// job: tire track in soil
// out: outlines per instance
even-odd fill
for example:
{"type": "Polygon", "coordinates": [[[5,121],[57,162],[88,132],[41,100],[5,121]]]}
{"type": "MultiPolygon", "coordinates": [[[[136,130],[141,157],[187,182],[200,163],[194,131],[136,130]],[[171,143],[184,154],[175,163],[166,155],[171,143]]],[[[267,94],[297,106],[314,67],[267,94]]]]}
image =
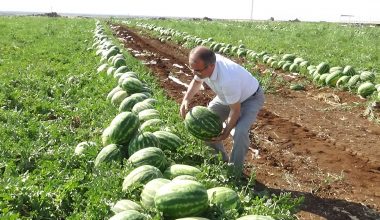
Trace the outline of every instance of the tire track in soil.
{"type": "MultiPolygon", "coordinates": [[[[296,196],[305,196],[305,201],[298,216],[302,219],[351,219],[355,217],[359,219],[380,219],[379,213],[370,209],[379,210],[380,198],[380,176],[375,167],[356,155],[338,148],[335,141],[321,137],[312,126],[301,125],[288,119],[276,114],[275,98],[267,98],[266,107],[260,112],[257,123],[251,130],[251,148],[259,148],[260,158],[255,158],[252,152],[247,158],[247,163],[255,167],[257,182],[255,190],[268,190],[273,193],[290,192],[296,196]]],[[[191,72],[186,67],[189,50],[169,42],[163,43],[156,39],[144,36],[143,30],[138,35],[135,29],[118,26],[111,26],[118,37],[122,39],[125,47],[132,52],[140,51],[139,55],[135,57],[146,62],[155,60],[157,64],[147,65],[159,79],[160,85],[164,88],[168,96],[180,103],[186,88],[168,79],[169,74],[188,84],[191,80],[191,72]],[[177,63],[185,68],[181,69],[172,65],[177,63]]],[[[195,97],[192,105],[206,105],[213,97],[212,92],[208,87],[195,97]]],[[[227,150],[231,149],[231,140],[226,140],[227,150]]],[[[286,98],[276,95],[267,94],[267,97],[286,98]]],[[[287,95],[289,100],[295,97],[287,95]]],[[[319,105],[318,101],[311,100],[319,105]]]]}

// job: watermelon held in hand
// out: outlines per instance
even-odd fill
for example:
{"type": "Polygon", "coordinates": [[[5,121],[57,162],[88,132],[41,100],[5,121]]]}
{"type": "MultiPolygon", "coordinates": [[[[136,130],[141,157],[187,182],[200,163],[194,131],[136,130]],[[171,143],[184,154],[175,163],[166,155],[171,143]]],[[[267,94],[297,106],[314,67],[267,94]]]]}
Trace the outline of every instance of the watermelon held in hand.
{"type": "Polygon", "coordinates": [[[207,108],[202,106],[195,106],[187,113],[184,121],[185,127],[193,136],[199,139],[204,140],[209,140],[214,137],[217,137],[221,132],[223,128],[222,122],[218,115],[213,112],[207,108]]]}

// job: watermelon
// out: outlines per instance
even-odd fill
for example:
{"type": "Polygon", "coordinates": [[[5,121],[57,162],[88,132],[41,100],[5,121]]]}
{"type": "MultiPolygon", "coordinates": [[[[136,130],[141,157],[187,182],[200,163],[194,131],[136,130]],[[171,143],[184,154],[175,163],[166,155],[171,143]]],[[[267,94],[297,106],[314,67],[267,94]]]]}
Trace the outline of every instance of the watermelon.
{"type": "Polygon", "coordinates": [[[359,75],[355,75],[353,76],[349,79],[349,80],[346,85],[347,85],[347,87],[351,89],[355,87],[356,87],[356,86],[360,80],[360,76],[359,75]]]}
{"type": "Polygon", "coordinates": [[[105,146],[98,154],[94,162],[95,167],[99,166],[101,163],[105,162],[109,162],[115,160],[120,160],[121,158],[121,153],[119,148],[120,147],[115,144],[112,144],[105,146]]]}
{"type": "Polygon", "coordinates": [[[187,217],[183,218],[178,218],[175,220],[208,220],[210,219],[199,217],[187,217]]]}
{"type": "Polygon", "coordinates": [[[74,151],[74,154],[77,155],[82,155],[86,150],[87,149],[93,147],[97,146],[96,145],[96,143],[91,141],[84,141],[86,142],[82,142],[77,145],[74,151]]]}
{"type": "Polygon", "coordinates": [[[123,80],[120,86],[127,92],[130,94],[132,94],[137,93],[142,91],[144,85],[143,84],[140,80],[132,77],[128,77],[123,80]]]}
{"type": "Polygon", "coordinates": [[[125,193],[128,189],[130,189],[134,188],[131,186],[139,186],[136,184],[145,184],[151,180],[158,178],[162,178],[163,176],[160,170],[157,168],[153,166],[149,165],[143,165],[139,167],[138,167],[133,170],[125,177],[123,182],[122,189],[125,193]]]}
{"type": "Polygon", "coordinates": [[[368,81],[373,83],[375,81],[376,77],[374,73],[372,72],[367,71],[363,71],[360,75],[360,80],[364,82],[367,81],[368,81]]]}
{"type": "Polygon", "coordinates": [[[113,73],[116,69],[116,68],[112,66],[108,68],[107,71],[107,75],[109,76],[113,75],[113,73]]]}
{"type": "Polygon", "coordinates": [[[114,72],[114,77],[116,74],[128,72],[129,70],[130,69],[126,66],[121,66],[117,68],[114,72]]]}
{"type": "Polygon", "coordinates": [[[99,73],[103,72],[108,68],[108,64],[103,64],[97,68],[97,73],[99,73]]]}
{"type": "Polygon", "coordinates": [[[140,124],[137,116],[134,114],[130,112],[123,112],[119,114],[112,120],[112,121],[109,127],[108,127],[103,131],[102,138],[103,145],[113,144],[126,145],[130,142],[135,135],[138,129],[140,124]]]}
{"type": "Polygon", "coordinates": [[[159,131],[162,127],[164,124],[164,122],[160,119],[151,119],[146,121],[141,124],[140,129],[142,131],[148,131],[152,132],[159,131]]]}
{"type": "Polygon", "coordinates": [[[119,106],[122,102],[124,99],[128,97],[128,93],[127,92],[123,90],[118,90],[120,91],[115,92],[112,97],[111,99],[111,103],[115,106],[119,106]]]}
{"type": "Polygon", "coordinates": [[[117,77],[118,81],[118,85],[120,86],[125,79],[128,78],[133,78],[137,79],[137,76],[133,73],[135,72],[127,72],[125,73],[119,73],[114,75],[116,79],[117,77]]]}
{"type": "Polygon", "coordinates": [[[143,100],[148,98],[149,97],[145,94],[141,93],[137,93],[133,94],[121,101],[119,108],[119,112],[130,111],[133,109],[134,105],[143,100]]]}
{"type": "Polygon", "coordinates": [[[190,180],[180,180],[171,182],[164,185],[157,191],[154,199],[157,210],[163,213],[164,216],[173,217],[185,217],[193,215],[197,215],[202,213],[207,210],[208,206],[208,201],[207,190],[203,185],[198,182],[190,180]]]}
{"type": "Polygon", "coordinates": [[[342,72],[340,71],[336,71],[332,73],[331,73],[326,77],[325,81],[326,85],[333,87],[335,87],[337,82],[340,78],[342,76],[342,72]]]}
{"type": "Polygon", "coordinates": [[[334,66],[336,67],[331,67],[329,71],[329,73],[332,73],[336,71],[340,71],[343,72],[343,68],[339,66],[334,66]]]}
{"type": "Polygon", "coordinates": [[[147,220],[147,217],[139,212],[135,210],[127,210],[118,213],[111,217],[109,220],[147,220]]]}
{"type": "Polygon", "coordinates": [[[340,77],[336,83],[336,87],[338,88],[345,89],[347,86],[346,85],[349,80],[352,77],[350,76],[344,75],[340,77]]]}
{"type": "Polygon", "coordinates": [[[299,65],[300,71],[300,73],[305,74],[308,72],[308,69],[307,69],[310,64],[309,65],[309,61],[304,61],[300,63],[299,65]]]}
{"type": "Polygon", "coordinates": [[[343,75],[345,75],[352,76],[356,74],[356,72],[352,66],[345,66],[345,68],[343,70],[343,75]]]}
{"type": "Polygon", "coordinates": [[[155,131],[153,134],[156,136],[160,143],[160,148],[163,150],[176,151],[178,147],[184,144],[183,140],[181,139],[176,135],[170,132],[166,131],[155,131]]]}
{"type": "Polygon", "coordinates": [[[299,72],[299,65],[295,63],[294,63],[290,65],[289,70],[291,72],[297,72],[295,73],[299,72]]]}
{"type": "Polygon", "coordinates": [[[193,136],[199,139],[204,140],[209,140],[214,137],[217,137],[221,132],[223,128],[222,122],[217,114],[216,114],[207,108],[202,106],[195,106],[187,113],[184,121],[185,127],[193,136]]]}
{"type": "Polygon", "coordinates": [[[137,114],[142,111],[148,109],[154,109],[154,106],[147,102],[142,101],[137,103],[133,106],[132,111],[133,113],[137,114]]]}
{"type": "Polygon", "coordinates": [[[126,64],[126,62],[124,58],[117,58],[113,63],[114,67],[117,68],[122,67],[120,66],[125,66],[126,64]]]}
{"type": "Polygon", "coordinates": [[[233,190],[229,188],[225,187],[216,187],[207,190],[208,198],[209,201],[211,205],[215,205],[220,207],[224,209],[225,210],[238,209],[240,205],[240,202],[238,194],[233,190]]]}
{"type": "Polygon", "coordinates": [[[118,54],[119,51],[116,49],[109,49],[111,50],[107,50],[105,54],[106,59],[108,59],[113,56],[117,54],[118,54]]]}
{"type": "Polygon", "coordinates": [[[154,198],[156,194],[156,193],[160,188],[166,184],[171,182],[170,180],[162,178],[156,178],[158,179],[154,179],[148,182],[144,187],[141,194],[141,204],[146,208],[154,208],[155,204],[154,203],[154,198]]]}
{"type": "Polygon", "coordinates": [[[295,91],[305,90],[305,86],[301,84],[291,84],[290,87],[291,90],[297,90],[295,91]]]}
{"type": "Polygon", "coordinates": [[[151,165],[158,168],[162,171],[163,171],[167,168],[168,164],[168,162],[162,150],[156,147],[148,147],[140,150],[134,153],[129,157],[128,161],[136,167],[143,165],[151,165]]]}
{"type": "Polygon", "coordinates": [[[273,220],[275,219],[270,216],[256,215],[246,215],[248,216],[244,216],[237,219],[235,220],[273,220]]]}
{"type": "Polygon", "coordinates": [[[202,172],[197,168],[193,166],[181,164],[174,164],[166,169],[164,173],[165,178],[172,179],[178,176],[183,175],[188,175],[195,176],[202,172]]]}
{"type": "Polygon", "coordinates": [[[157,119],[159,119],[160,114],[158,113],[160,112],[154,109],[147,109],[145,110],[144,110],[138,113],[138,116],[141,123],[142,121],[142,123],[148,120],[156,118],[157,119]]]}
{"type": "Polygon", "coordinates": [[[282,58],[282,60],[292,62],[295,60],[296,56],[297,55],[291,54],[284,54],[282,58]]]}
{"type": "Polygon", "coordinates": [[[292,64],[293,63],[288,62],[284,62],[286,63],[282,65],[282,70],[285,71],[289,71],[290,67],[292,64]]]}
{"type": "Polygon", "coordinates": [[[180,176],[176,176],[174,179],[173,177],[173,181],[180,180],[190,180],[197,181],[197,178],[193,176],[189,175],[178,175],[180,176]]]}
{"type": "Polygon", "coordinates": [[[326,78],[331,74],[327,73],[323,73],[325,74],[321,74],[318,81],[318,84],[322,85],[326,85],[326,78]]]}
{"type": "Polygon", "coordinates": [[[330,68],[328,63],[324,62],[320,63],[316,68],[318,73],[322,75],[322,74],[327,73],[329,72],[329,68],[330,68]]]}
{"type": "Polygon", "coordinates": [[[158,102],[156,99],[152,98],[148,98],[144,100],[143,101],[152,105],[155,106],[158,102]]]}
{"type": "Polygon", "coordinates": [[[358,88],[357,93],[361,96],[365,98],[368,96],[372,95],[372,93],[376,91],[376,88],[374,84],[370,82],[365,82],[361,84],[358,88]]]}
{"type": "Polygon", "coordinates": [[[155,147],[159,148],[160,146],[159,140],[157,138],[153,133],[149,132],[142,132],[144,133],[140,133],[133,138],[128,147],[128,154],[131,155],[140,150],[144,148],[151,147],[155,147]]]}
{"type": "Polygon", "coordinates": [[[120,200],[110,209],[116,214],[123,211],[130,210],[143,211],[143,208],[138,204],[130,200],[129,200],[124,199],[120,200]]]}
{"type": "Polygon", "coordinates": [[[113,88],[108,94],[106,99],[110,101],[111,101],[111,100],[113,96],[116,92],[123,91],[121,87],[117,86],[118,87],[113,88]]]}

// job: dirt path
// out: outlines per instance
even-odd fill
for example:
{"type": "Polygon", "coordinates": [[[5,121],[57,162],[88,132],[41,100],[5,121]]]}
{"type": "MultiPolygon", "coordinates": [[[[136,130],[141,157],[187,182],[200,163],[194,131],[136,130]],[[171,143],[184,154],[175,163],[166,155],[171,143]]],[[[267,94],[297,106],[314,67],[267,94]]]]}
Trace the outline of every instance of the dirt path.
{"type": "MultiPolygon", "coordinates": [[[[373,124],[361,116],[365,108],[364,101],[350,94],[329,89],[320,89],[308,86],[307,91],[301,92],[292,91],[281,85],[275,86],[277,91],[266,95],[266,101],[264,109],[260,112],[257,123],[251,130],[251,152],[247,157],[247,173],[251,167],[255,167],[257,175],[257,182],[255,190],[268,190],[273,193],[290,192],[296,196],[305,196],[305,201],[298,215],[301,219],[380,219],[380,141],[380,126],[373,124]]],[[[166,90],[169,97],[180,103],[186,87],[167,78],[170,76],[175,77],[187,84],[192,80],[191,71],[186,67],[189,50],[171,43],[163,43],[139,31],[124,27],[112,26],[114,31],[118,38],[122,39],[126,48],[137,58],[143,61],[160,80],[160,84],[166,90]]],[[[206,88],[201,93],[195,97],[193,105],[206,105],[214,95],[210,89],[206,88]]],[[[281,72],[273,77],[282,77],[286,80],[290,78],[281,72]]],[[[231,147],[229,139],[226,144],[228,151],[231,147]]]]}

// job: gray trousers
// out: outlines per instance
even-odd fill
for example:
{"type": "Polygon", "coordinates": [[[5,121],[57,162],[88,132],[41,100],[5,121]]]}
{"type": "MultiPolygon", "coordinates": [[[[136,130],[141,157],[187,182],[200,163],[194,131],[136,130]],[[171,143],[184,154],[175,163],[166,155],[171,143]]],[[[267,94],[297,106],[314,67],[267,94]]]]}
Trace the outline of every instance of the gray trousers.
{"type": "MultiPolygon", "coordinates": [[[[236,171],[241,173],[243,168],[245,158],[250,144],[249,133],[250,127],[256,120],[259,111],[262,107],[264,103],[264,93],[262,89],[263,88],[259,88],[255,95],[249,97],[248,99],[241,103],[241,113],[239,118],[235,127],[235,131],[233,137],[233,149],[229,158],[224,148],[222,142],[216,143],[210,143],[206,142],[207,145],[215,149],[215,153],[221,153],[224,161],[233,164],[236,171]]],[[[215,97],[209,104],[208,108],[217,113],[223,122],[228,118],[230,110],[229,106],[222,103],[218,97],[215,97]]]]}

